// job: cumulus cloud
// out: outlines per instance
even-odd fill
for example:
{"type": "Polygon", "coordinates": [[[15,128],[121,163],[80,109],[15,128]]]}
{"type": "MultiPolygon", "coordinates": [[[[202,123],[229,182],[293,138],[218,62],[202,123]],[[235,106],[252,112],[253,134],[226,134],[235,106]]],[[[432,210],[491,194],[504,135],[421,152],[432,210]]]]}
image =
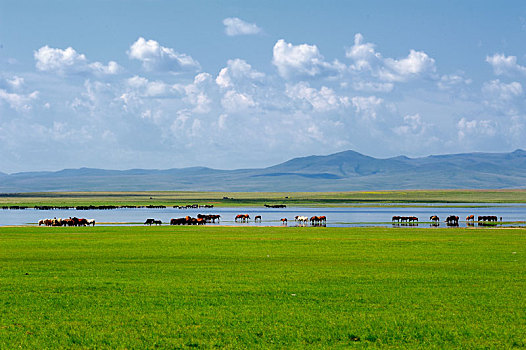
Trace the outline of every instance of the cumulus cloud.
{"type": "Polygon", "coordinates": [[[20,94],[9,92],[3,89],[0,89],[0,100],[5,102],[13,109],[20,112],[26,112],[32,109],[32,102],[38,98],[40,92],[36,91],[28,94],[20,94]]]}
{"type": "Polygon", "coordinates": [[[495,123],[490,120],[469,120],[463,117],[459,120],[457,124],[458,130],[458,137],[461,141],[467,136],[481,135],[488,136],[495,136],[496,132],[497,132],[495,123]]]}
{"type": "Polygon", "coordinates": [[[472,81],[471,79],[467,79],[457,74],[452,74],[448,75],[443,75],[437,83],[438,88],[442,90],[448,90],[463,86],[469,85],[473,82],[472,81]]]}
{"type": "Polygon", "coordinates": [[[256,106],[256,102],[254,101],[253,97],[247,94],[239,92],[232,90],[228,90],[224,95],[221,101],[221,104],[226,111],[231,112],[240,112],[256,106]]]}
{"type": "Polygon", "coordinates": [[[199,73],[194,78],[193,82],[189,84],[177,84],[173,86],[173,89],[179,92],[184,96],[183,101],[191,106],[191,111],[198,113],[208,113],[211,109],[212,99],[209,95],[214,92],[213,77],[208,73],[199,73]]]}
{"type": "Polygon", "coordinates": [[[337,61],[330,63],[326,61],[319,51],[316,45],[311,45],[305,44],[295,45],[285,42],[282,38],[276,42],[273,51],[273,58],[272,63],[277,67],[279,75],[287,79],[294,77],[313,77],[321,75],[332,76],[336,75],[344,70],[345,66],[337,61]]]}
{"type": "Polygon", "coordinates": [[[146,40],[142,37],[139,37],[130,47],[127,53],[129,58],[141,61],[143,68],[148,71],[168,71],[172,72],[189,71],[187,70],[194,71],[200,68],[200,64],[187,54],[182,54],[174,51],[173,49],[162,46],[155,40],[146,40]]]}
{"type": "Polygon", "coordinates": [[[249,35],[259,34],[262,30],[254,23],[249,23],[242,20],[236,17],[232,17],[223,19],[223,23],[225,27],[225,32],[228,36],[249,35]]]}
{"type": "Polygon", "coordinates": [[[386,58],[384,61],[385,67],[380,70],[380,76],[383,80],[390,81],[406,81],[409,79],[428,73],[432,73],[436,71],[434,59],[429,57],[426,53],[420,51],[410,50],[409,55],[405,58],[398,60],[390,58],[386,58]]]}
{"type": "Polygon", "coordinates": [[[419,113],[412,115],[408,115],[404,116],[403,120],[403,124],[398,126],[393,129],[395,133],[401,136],[413,135],[422,134],[424,133],[426,128],[423,122],[422,118],[419,113]]]}
{"type": "Polygon", "coordinates": [[[353,89],[358,91],[375,92],[388,92],[392,91],[394,87],[393,83],[382,82],[364,81],[353,81],[352,85],[353,89]]]}
{"type": "Polygon", "coordinates": [[[6,79],[6,82],[15,90],[19,90],[24,86],[25,82],[24,78],[19,77],[14,75],[12,79],[6,79]]]}
{"type": "Polygon", "coordinates": [[[353,62],[350,66],[351,71],[357,73],[364,72],[368,72],[373,76],[385,82],[403,82],[423,76],[432,74],[436,71],[435,60],[429,56],[424,52],[411,49],[407,57],[400,59],[386,58],[376,51],[374,44],[365,42],[362,34],[356,33],[354,39],[354,45],[346,50],[346,57],[351,59],[353,62]]]}
{"type": "Polygon", "coordinates": [[[360,96],[356,96],[351,99],[352,104],[358,114],[367,119],[377,119],[377,109],[383,104],[384,100],[375,96],[364,97],[360,96]]]}
{"type": "Polygon", "coordinates": [[[122,69],[115,61],[110,61],[107,65],[97,62],[89,63],[85,55],[79,53],[71,47],[66,48],[66,49],[52,48],[46,45],[34,52],[34,58],[36,61],[36,66],[38,70],[43,71],[57,72],[61,74],[76,73],[86,73],[84,72],[107,75],[116,74],[122,69]]]}
{"type": "Polygon", "coordinates": [[[356,33],[354,39],[354,45],[350,48],[346,50],[346,57],[351,58],[354,62],[351,68],[358,71],[367,70],[372,70],[374,66],[378,65],[382,60],[382,56],[375,51],[375,45],[371,43],[365,43],[363,35],[359,33],[356,33]]]}
{"type": "Polygon", "coordinates": [[[484,83],[482,89],[483,93],[490,98],[507,102],[521,95],[523,91],[522,86],[519,82],[512,82],[508,84],[502,82],[498,79],[492,81],[484,83]]]}
{"type": "Polygon", "coordinates": [[[311,87],[305,82],[301,82],[297,84],[287,87],[286,92],[287,96],[295,100],[305,101],[316,112],[325,112],[337,109],[341,107],[346,107],[350,105],[349,97],[342,97],[337,95],[334,90],[324,86],[319,90],[311,87]]]}
{"type": "Polygon", "coordinates": [[[137,76],[132,77],[126,80],[126,85],[134,90],[140,93],[140,95],[148,97],[155,97],[164,95],[167,91],[168,85],[161,81],[150,81],[143,77],[137,76]]]}
{"type": "Polygon", "coordinates": [[[220,87],[225,88],[230,88],[240,82],[247,81],[252,81],[261,79],[266,75],[253,69],[252,66],[245,61],[241,59],[235,59],[233,60],[228,60],[227,67],[222,68],[215,81],[220,87]]]}
{"type": "Polygon", "coordinates": [[[486,60],[493,68],[495,75],[505,75],[512,76],[518,73],[522,74],[526,74],[526,67],[517,64],[517,56],[506,56],[503,54],[495,54],[492,56],[487,56],[486,60]]]}

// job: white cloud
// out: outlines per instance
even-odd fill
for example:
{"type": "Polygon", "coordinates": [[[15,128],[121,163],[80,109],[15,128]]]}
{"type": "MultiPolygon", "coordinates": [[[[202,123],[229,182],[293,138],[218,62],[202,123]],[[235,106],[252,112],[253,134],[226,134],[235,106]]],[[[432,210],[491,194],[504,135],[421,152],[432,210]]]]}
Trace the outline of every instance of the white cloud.
{"type": "Polygon", "coordinates": [[[262,78],[266,75],[251,68],[253,67],[245,61],[241,59],[236,59],[232,60],[228,60],[227,67],[222,68],[215,81],[220,87],[225,88],[229,88],[233,87],[236,83],[241,82],[246,80],[250,81],[263,79],[262,78]]]}
{"type": "Polygon", "coordinates": [[[47,45],[34,52],[34,58],[36,61],[36,67],[41,71],[57,72],[61,74],[76,73],[86,73],[84,72],[106,75],[118,74],[122,68],[115,62],[111,60],[106,66],[99,62],[89,63],[85,55],[79,53],[71,47],[69,47],[63,50],[58,48],[52,48],[47,45]]]}
{"type": "Polygon", "coordinates": [[[23,94],[11,93],[3,89],[0,89],[0,101],[4,101],[13,109],[20,112],[26,112],[32,110],[32,101],[36,100],[39,95],[38,90],[28,94],[23,94]]]}
{"type": "Polygon", "coordinates": [[[448,75],[443,75],[437,83],[438,88],[442,90],[449,90],[458,87],[469,85],[472,83],[472,79],[467,79],[457,74],[452,74],[448,75]]]}
{"type": "Polygon", "coordinates": [[[19,90],[24,86],[25,82],[24,78],[18,77],[19,76],[15,76],[11,79],[8,79],[6,80],[9,85],[15,90],[19,90]]]}
{"type": "Polygon", "coordinates": [[[434,59],[429,57],[426,53],[420,51],[410,50],[409,54],[406,58],[398,60],[390,58],[386,58],[384,61],[385,67],[380,70],[380,76],[383,80],[390,81],[406,81],[412,78],[428,73],[432,73],[436,71],[434,59]]]}
{"type": "Polygon", "coordinates": [[[354,38],[354,45],[346,50],[346,57],[351,59],[354,62],[349,67],[351,72],[358,73],[369,72],[372,76],[388,82],[403,82],[429,74],[433,74],[436,70],[434,59],[430,57],[424,52],[411,49],[407,57],[401,59],[385,58],[378,52],[376,52],[374,44],[364,42],[363,34],[357,33],[354,38]]]}
{"type": "Polygon", "coordinates": [[[273,49],[273,58],[272,62],[277,68],[279,74],[283,77],[288,79],[294,77],[314,77],[320,75],[336,75],[345,69],[345,66],[337,61],[332,63],[326,62],[320,53],[316,45],[300,44],[302,45],[294,45],[290,43],[286,43],[283,39],[279,39],[276,43],[273,49]]]}
{"type": "Polygon", "coordinates": [[[246,22],[236,17],[231,17],[223,19],[223,23],[225,26],[225,32],[228,36],[249,35],[259,34],[262,30],[255,24],[246,22]]]}
{"type": "Polygon", "coordinates": [[[492,56],[487,56],[486,60],[493,68],[495,75],[507,75],[512,76],[517,73],[526,74],[526,67],[517,64],[517,56],[507,56],[507,57],[503,54],[495,54],[492,56]]]}
{"type": "Polygon", "coordinates": [[[122,71],[122,67],[121,67],[114,61],[110,61],[106,66],[99,62],[95,62],[89,65],[89,66],[94,72],[106,75],[112,75],[120,73],[122,71]]]}
{"type": "Polygon", "coordinates": [[[140,36],[135,43],[133,43],[127,53],[130,59],[135,59],[141,61],[144,69],[148,71],[166,71],[177,72],[187,70],[197,70],[201,67],[198,62],[188,55],[175,52],[172,48],[168,48],[160,45],[156,40],[146,40],[140,36]]]}
{"type": "Polygon", "coordinates": [[[349,98],[336,95],[335,91],[329,88],[324,86],[319,90],[310,87],[308,83],[304,82],[301,82],[295,85],[286,87],[286,95],[295,100],[300,100],[308,102],[309,106],[316,112],[325,112],[337,109],[341,107],[346,107],[350,105],[349,98]]]}
{"type": "Polygon", "coordinates": [[[460,141],[464,140],[468,136],[482,135],[491,137],[496,135],[497,130],[494,122],[489,120],[468,120],[464,117],[459,120],[457,124],[458,132],[458,137],[460,141]]]}
{"type": "Polygon", "coordinates": [[[150,97],[162,96],[166,93],[168,89],[168,85],[161,81],[150,81],[143,77],[137,76],[127,79],[126,82],[127,86],[133,89],[143,96],[150,97]]]}
{"type": "Polygon", "coordinates": [[[364,43],[364,38],[362,34],[356,33],[354,39],[354,45],[350,48],[346,50],[346,57],[351,58],[355,63],[350,67],[354,70],[360,71],[365,70],[373,70],[373,65],[377,65],[382,59],[382,55],[375,51],[375,45],[371,43],[364,43]]]}
{"type": "Polygon", "coordinates": [[[192,83],[185,85],[177,84],[172,87],[177,91],[184,93],[184,101],[192,106],[192,111],[196,113],[208,113],[211,109],[212,100],[209,95],[213,90],[213,80],[211,75],[207,73],[199,73],[194,77],[194,81],[192,83]]]}
{"type": "Polygon", "coordinates": [[[355,109],[357,113],[368,119],[373,119],[373,120],[377,118],[377,109],[383,104],[384,100],[375,96],[371,96],[367,97],[356,96],[351,99],[352,104],[355,109]]]}
{"type": "Polygon", "coordinates": [[[398,126],[393,129],[395,133],[402,136],[405,135],[412,135],[423,134],[426,128],[419,113],[412,115],[408,115],[404,116],[403,120],[403,124],[398,126]]]}
{"type": "Polygon", "coordinates": [[[353,81],[352,85],[353,89],[358,91],[375,92],[388,92],[392,91],[394,87],[393,83],[374,82],[368,81],[353,81]]]}
{"type": "Polygon", "coordinates": [[[240,112],[256,106],[256,104],[252,97],[252,96],[232,90],[226,92],[221,101],[222,106],[226,111],[231,112],[240,112]]]}
{"type": "Polygon", "coordinates": [[[511,100],[516,97],[520,96],[523,92],[521,83],[516,82],[512,82],[508,84],[499,81],[501,80],[497,79],[492,81],[484,83],[482,87],[482,90],[485,95],[490,98],[506,102],[511,100]]]}

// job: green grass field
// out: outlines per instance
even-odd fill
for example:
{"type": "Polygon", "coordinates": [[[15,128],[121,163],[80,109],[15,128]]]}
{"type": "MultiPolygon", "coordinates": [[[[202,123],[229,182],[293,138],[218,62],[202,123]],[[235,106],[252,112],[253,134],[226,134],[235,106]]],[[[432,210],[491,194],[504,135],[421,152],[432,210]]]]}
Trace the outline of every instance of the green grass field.
{"type": "Polygon", "coordinates": [[[377,203],[475,203],[526,203],[526,190],[412,190],[408,191],[374,191],[352,192],[201,192],[179,191],[125,192],[53,192],[0,194],[0,206],[20,205],[31,206],[40,205],[63,206],[94,205],[164,205],[168,206],[192,204],[212,204],[216,206],[262,206],[266,204],[283,204],[291,206],[301,205],[314,206],[373,205],[377,203]]]}
{"type": "Polygon", "coordinates": [[[165,227],[0,228],[0,348],[216,348],[363,348],[501,348],[526,347],[526,229],[315,228],[217,227],[165,227]]]}

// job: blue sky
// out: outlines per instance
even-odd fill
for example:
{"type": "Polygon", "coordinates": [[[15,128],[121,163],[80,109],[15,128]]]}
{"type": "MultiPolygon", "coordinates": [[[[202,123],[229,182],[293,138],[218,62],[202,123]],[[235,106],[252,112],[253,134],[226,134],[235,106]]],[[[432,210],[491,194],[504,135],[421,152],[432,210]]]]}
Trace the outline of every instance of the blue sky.
{"type": "Polygon", "coordinates": [[[526,112],[524,85],[526,81],[526,3],[519,1],[209,1],[0,1],[0,172],[62,169],[87,166],[113,169],[206,166],[225,169],[268,166],[299,156],[331,153],[349,149],[377,157],[410,156],[478,151],[503,152],[526,147],[526,112]]]}

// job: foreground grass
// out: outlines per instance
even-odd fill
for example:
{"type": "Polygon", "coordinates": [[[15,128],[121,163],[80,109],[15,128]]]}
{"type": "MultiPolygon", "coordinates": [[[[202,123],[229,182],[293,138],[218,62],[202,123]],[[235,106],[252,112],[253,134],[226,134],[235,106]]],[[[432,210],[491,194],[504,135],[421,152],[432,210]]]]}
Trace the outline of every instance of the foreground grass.
{"type": "Polygon", "coordinates": [[[125,205],[163,205],[167,206],[193,204],[212,204],[216,206],[261,206],[265,204],[306,205],[338,206],[347,205],[369,205],[377,203],[526,203],[526,190],[419,190],[395,191],[319,192],[203,192],[181,191],[127,192],[62,192],[20,193],[0,194],[0,206],[22,205],[27,206],[43,205],[54,206],[125,205]]]}
{"type": "Polygon", "coordinates": [[[183,227],[28,228],[0,228],[0,348],[188,348],[192,347],[261,348],[346,347],[422,348],[507,348],[526,347],[526,229],[439,229],[183,227]]]}

